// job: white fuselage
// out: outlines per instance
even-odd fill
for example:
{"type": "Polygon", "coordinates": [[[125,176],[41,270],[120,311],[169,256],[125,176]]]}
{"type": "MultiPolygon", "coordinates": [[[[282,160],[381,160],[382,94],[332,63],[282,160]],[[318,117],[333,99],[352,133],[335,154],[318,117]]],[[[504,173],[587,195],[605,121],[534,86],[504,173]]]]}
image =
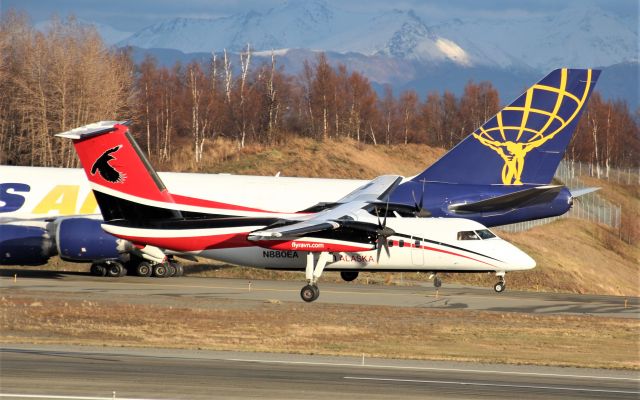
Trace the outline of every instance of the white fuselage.
{"type": "MultiPolygon", "coordinates": [[[[317,254],[324,251],[331,254],[332,258],[325,268],[327,270],[414,271],[463,271],[470,272],[527,270],[535,267],[535,261],[518,248],[496,236],[482,240],[478,235],[475,240],[462,239],[460,233],[484,231],[489,232],[483,225],[471,220],[452,218],[407,218],[393,217],[387,219],[387,226],[396,232],[386,239],[390,244],[388,257],[384,249],[376,250],[375,239],[368,242],[355,242],[351,239],[327,239],[310,236],[290,240],[254,242],[248,239],[249,233],[265,228],[259,225],[228,228],[180,229],[153,229],[121,227],[114,225],[102,225],[106,231],[116,236],[135,242],[145,243],[179,253],[186,253],[239,265],[270,269],[293,270],[305,270],[308,249],[317,254]]],[[[377,223],[377,218],[363,211],[357,217],[357,221],[377,223]]]]}
{"type": "MultiPolygon", "coordinates": [[[[339,179],[303,178],[217,174],[177,173],[161,172],[159,175],[171,193],[271,211],[292,213],[308,208],[320,202],[332,202],[342,197],[368,181],[339,179]]],[[[83,169],[0,166],[0,185],[3,185],[0,194],[0,224],[3,220],[22,219],[31,219],[69,215],[99,214],[100,212],[83,169]]]]}

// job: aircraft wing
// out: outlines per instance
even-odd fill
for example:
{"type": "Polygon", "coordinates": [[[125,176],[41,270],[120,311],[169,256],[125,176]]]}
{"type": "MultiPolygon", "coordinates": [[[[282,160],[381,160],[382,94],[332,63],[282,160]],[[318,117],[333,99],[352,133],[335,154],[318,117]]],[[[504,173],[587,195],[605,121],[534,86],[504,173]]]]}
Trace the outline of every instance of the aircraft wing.
{"type": "Polygon", "coordinates": [[[387,199],[390,193],[399,185],[403,178],[395,175],[385,175],[376,178],[339,200],[335,206],[320,212],[308,220],[287,225],[264,229],[250,234],[248,240],[288,240],[304,236],[311,233],[337,229],[342,226],[347,226],[357,229],[371,230],[373,228],[353,220],[351,215],[373,202],[378,202],[387,199]]]}
{"type": "Polygon", "coordinates": [[[555,197],[562,189],[563,185],[547,185],[527,189],[508,194],[470,203],[458,204],[449,205],[450,210],[461,213],[468,212],[476,213],[481,212],[489,212],[514,208],[525,204],[530,205],[538,201],[544,200],[548,200],[549,196],[555,197]]]}
{"type": "Polygon", "coordinates": [[[374,179],[361,187],[356,189],[339,200],[335,203],[346,203],[354,201],[367,201],[386,200],[391,192],[399,185],[403,178],[402,176],[394,175],[383,175],[374,179]]]}

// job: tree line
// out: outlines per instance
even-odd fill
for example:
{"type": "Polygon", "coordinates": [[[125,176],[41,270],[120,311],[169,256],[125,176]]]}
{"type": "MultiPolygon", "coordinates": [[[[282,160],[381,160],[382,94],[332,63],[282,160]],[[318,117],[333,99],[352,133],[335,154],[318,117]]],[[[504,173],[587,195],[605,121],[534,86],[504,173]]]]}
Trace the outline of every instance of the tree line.
{"type": "MultiPolygon", "coordinates": [[[[427,93],[424,101],[415,90],[407,90],[396,97],[388,85],[379,96],[366,76],[343,65],[332,66],[323,53],[305,62],[301,73],[293,75],[278,67],[274,54],[269,62],[255,63],[249,46],[239,55],[213,54],[207,63],[196,62],[165,68],[149,57],[136,66],[127,51],[107,48],[93,28],[81,24],[72,18],[54,21],[46,33],[36,31],[24,16],[9,12],[0,23],[0,162],[4,164],[77,167],[75,154],[67,142],[54,139],[55,133],[100,120],[133,118],[133,132],[152,161],[170,164],[173,152],[180,146],[190,145],[196,165],[201,163],[205,149],[217,138],[226,138],[241,148],[250,144],[281,145],[291,134],[321,141],[346,138],[362,143],[377,145],[419,143],[450,148],[500,110],[498,91],[488,82],[469,82],[459,97],[448,91],[427,93]]],[[[637,167],[640,138],[637,111],[635,118],[624,102],[605,100],[596,92],[592,96],[567,153],[570,159],[592,162],[605,167],[637,167]]]]}

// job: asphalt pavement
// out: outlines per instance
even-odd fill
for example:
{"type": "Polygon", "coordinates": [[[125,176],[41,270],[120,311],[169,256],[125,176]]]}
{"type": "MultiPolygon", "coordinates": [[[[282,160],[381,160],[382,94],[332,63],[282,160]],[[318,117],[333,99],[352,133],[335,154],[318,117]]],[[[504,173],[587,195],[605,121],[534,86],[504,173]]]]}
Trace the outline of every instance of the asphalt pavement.
{"type": "Polygon", "coordinates": [[[155,349],[106,348],[63,346],[5,345],[0,348],[0,397],[12,399],[27,398],[85,399],[293,399],[475,399],[482,398],[515,399],[638,399],[640,395],[640,377],[637,371],[626,371],[476,364],[471,363],[433,362],[274,354],[155,349]]]}
{"type": "MultiPolygon", "coordinates": [[[[431,286],[409,286],[363,285],[357,281],[349,283],[327,283],[320,281],[319,285],[321,293],[317,302],[323,303],[392,306],[443,309],[456,309],[547,314],[566,314],[632,318],[640,318],[640,297],[607,296],[515,291],[507,289],[504,293],[495,293],[492,288],[468,287],[446,283],[438,290],[431,286]]],[[[144,278],[138,277],[104,278],[77,273],[61,273],[46,271],[18,271],[15,280],[12,272],[5,270],[0,277],[0,290],[23,289],[33,291],[74,293],[81,297],[84,293],[103,298],[126,297],[132,302],[157,302],[164,298],[195,298],[199,299],[216,298],[239,300],[301,302],[299,293],[304,281],[279,281],[190,277],[170,278],[144,278]]]]}

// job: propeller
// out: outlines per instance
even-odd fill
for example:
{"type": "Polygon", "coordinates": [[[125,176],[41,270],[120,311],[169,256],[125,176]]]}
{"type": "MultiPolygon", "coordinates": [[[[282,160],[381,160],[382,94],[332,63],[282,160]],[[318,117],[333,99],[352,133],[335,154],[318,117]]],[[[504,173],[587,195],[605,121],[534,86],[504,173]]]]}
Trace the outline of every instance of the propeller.
{"type": "Polygon", "coordinates": [[[415,207],[415,216],[419,218],[422,218],[429,217],[432,215],[427,209],[423,208],[423,204],[425,189],[425,182],[426,181],[422,180],[422,191],[419,203],[416,199],[415,193],[413,189],[412,192],[412,196],[414,201],[415,207]]]}
{"type": "Polygon", "coordinates": [[[384,248],[386,253],[389,258],[390,256],[390,252],[388,244],[388,237],[396,233],[394,230],[386,226],[387,221],[388,209],[389,204],[387,199],[384,217],[381,223],[379,212],[377,207],[375,207],[375,211],[377,218],[378,228],[376,231],[377,239],[376,237],[377,259],[377,263],[379,260],[382,248],[384,248]]]}

